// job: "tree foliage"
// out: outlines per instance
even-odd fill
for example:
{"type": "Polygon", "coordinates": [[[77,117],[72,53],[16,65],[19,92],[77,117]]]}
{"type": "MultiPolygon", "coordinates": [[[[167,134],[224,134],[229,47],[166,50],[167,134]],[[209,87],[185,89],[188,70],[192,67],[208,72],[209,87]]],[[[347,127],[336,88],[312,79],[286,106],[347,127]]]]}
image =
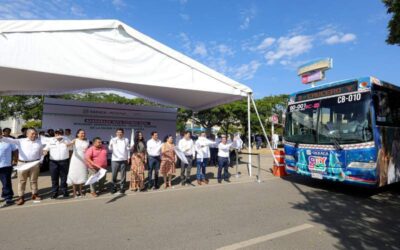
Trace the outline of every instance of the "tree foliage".
{"type": "MultiPolygon", "coordinates": [[[[4,96],[0,98],[0,120],[4,120],[10,117],[19,117],[25,120],[41,120],[43,107],[43,96],[4,96]]],[[[107,103],[122,104],[156,106],[163,106],[158,104],[151,102],[141,98],[128,98],[111,93],[84,93],[82,94],[69,94],[57,96],[51,96],[49,97],[71,100],[86,101],[90,102],[107,103]]]]}
{"type": "Polygon", "coordinates": [[[388,44],[396,45],[400,45],[400,0],[383,0],[383,3],[386,5],[388,14],[392,14],[392,17],[388,24],[389,33],[387,38],[386,41],[388,44]]]}
{"type": "Polygon", "coordinates": [[[42,115],[42,100],[43,100],[41,96],[2,96],[0,99],[0,120],[4,120],[10,117],[18,117],[22,118],[26,120],[37,119],[41,119],[42,115]]]}
{"type": "MultiPolygon", "coordinates": [[[[245,100],[238,101],[223,105],[196,113],[193,114],[190,110],[181,109],[178,113],[178,130],[182,129],[187,120],[193,116],[195,123],[205,128],[207,132],[210,132],[212,127],[216,126],[220,126],[223,133],[231,133],[232,131],[246,133],[248,128],[247,117],[247,101],[245,100]]],[[[262,122],[269,132],[269,126],[268,118],[273,114],[277,114],[281,121],[282,115],[285,111],[288,95],[278,95],[276,96],[270,96],[255,100],[262,122]]],[[[251,112],[251,121],[252,131],[255,133],[263,133],[258,119],[254,109],[252,107],[251,112]]],[[[277,131],[281,131],[278,124],[277,131]]]]}
{"type": "MultiPolygon", "coordinates": [[[[186,122],[193,117],[195,123],[205,128],[209,134],[212,127],[217,126],[221,127],[221,133],[243,132],[242,134],[247,132],[247,100],[241,100],[194,113],[190,110],[182,109],[178,109],[177,120],[177,131],[185,131],[186,122]]],[[[12,117],[20,117],[26,120],[41,120],[43,104],[43,96],[6,96],[0,98],[0,119],[3,120],[12,117]]],[[[105,103],[153,106],[164,106],[146,100],[141,98],[128,98],[111,93],[84,93],[82,94],[69,94],[58,96],[52,96],[50,97],[71,100],[105,103]]],[[[273,114],[277,114],[280,118],[285,109],[288,95],[279,95],[275,96],[269,96],[255,101],[262,120],[268,130],[268,118],[273,114]]],[[[253,133],[262,133],[260,124],[253,108],[251,114],[251,124],[253,133]]]]}

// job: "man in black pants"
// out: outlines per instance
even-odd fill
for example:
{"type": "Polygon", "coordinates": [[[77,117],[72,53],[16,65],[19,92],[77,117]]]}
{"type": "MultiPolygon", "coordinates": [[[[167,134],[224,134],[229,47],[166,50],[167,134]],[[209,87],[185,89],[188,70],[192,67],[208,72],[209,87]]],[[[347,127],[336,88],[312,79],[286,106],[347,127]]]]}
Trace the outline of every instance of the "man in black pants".
{"type": "Polygon", "coordinates": [[[151,139],[147,141],[148,164],[148,188],[158,189],[159,188],[158,183],[158,173],[160,168],[161,158],[161,149],[162,143],[158,138],[158,133],[154,130],[151,134],[151,139]],[[154,170],[154,179],[152,179],[152,176],[154,170]],[[154,187],[153,185],[154,182],[154,187]]]}
{"type": "Polygon", "coordinates": [[[51,138],[46,146],[44,150],[50,153],[50,158],[49,167],[51,176],[52,184],[52,194],[51,198],[55,200],[58,196],[60,189],[62,194],[65,198],[69,196],[67,185],[67,179],[69,167],[69,150],[67,145],[68,141],[66,141],[62,135],[62,131],[57,130],[55,133],[55,137],[51,138]],[[61,186],[59,183],[59,179],[61,179],[61,186]]]}

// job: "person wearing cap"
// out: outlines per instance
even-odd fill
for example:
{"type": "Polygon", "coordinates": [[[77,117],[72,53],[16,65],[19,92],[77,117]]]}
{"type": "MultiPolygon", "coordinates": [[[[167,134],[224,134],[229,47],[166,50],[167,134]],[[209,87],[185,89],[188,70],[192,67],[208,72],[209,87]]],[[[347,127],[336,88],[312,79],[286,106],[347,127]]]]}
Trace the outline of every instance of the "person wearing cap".
{"type": "MultiPolygon", "coordinates": [[[[2,184],[2,192],[1,197],[5,200],[3,205],[2,203],[1,207],[3,207],[8,206],[13,204],[13,197],[14,193],[12,187],[11,177],[13,168],[12,165],[12,159],[13,151],[14,153],[17,149],[15,145],[6,142],[0,141],[0,180],[2,184]]],[[[0,137],[2,134],[2,132],[0,128],[0,137]]]]}
{"type": "Polygon", "coordinates": [[[60,190],[64,198],[69,197],[68,189],[67,184],[67,179],[69,167],[69,151],[68,146],[69,140],[68,140],[62,136],[62,130],[55,130],[55,137],[49,139],[44,149],[45,151],[50,153],[50,158],[49,167],[51,176],[52,186],[51,192],[52,192],[51,199],[57,199],[60,190]]]}
{"type": "Polygon", "coordinates": [[[120,194],[124,194],[125,192],[126,174],[128,165],[128,161],[130,153],[130,147],[129,140],[124,137],[124,129],[120,128],[116,130],[116,137],[112,138],[109,144],[109,150],[112,151],[111,167],[112,171],[112,188],[111,193],[113,194],[117,192],[118,184],[120,189],[120,194]],[[121,177],[119,184],[117,181],[118,171],[121,177]]]}
{"type": "MultiPolygon", "coordinates": [[[[18,165],[39,161],[44,153],[43,146],[41,142],[37,137],[37,131],[33,128],[29,128],[26,133],[27,137],[26,138],[16,139],[7,138],[0,136],[1,141],[2,141],[14,144],[18,147],[18,165]]],[[[39,162],[36,165],[26,170],[18,171],[18,196],[17,205],[23,205],[25,201],[24,197],[25,193],[27,179],[30,178],[30,185],[32,193],[31,199],[34,201],[40,201],[41,199],[38,193],[38,178],[40,171],[39,162]]]]}

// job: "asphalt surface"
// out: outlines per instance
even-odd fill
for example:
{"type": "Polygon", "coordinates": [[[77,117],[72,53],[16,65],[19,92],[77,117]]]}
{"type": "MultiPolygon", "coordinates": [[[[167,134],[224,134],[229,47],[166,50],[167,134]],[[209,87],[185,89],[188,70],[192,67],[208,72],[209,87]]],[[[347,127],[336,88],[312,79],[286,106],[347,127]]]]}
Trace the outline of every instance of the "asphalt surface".
{"type": "MultiPolygon", "coordinates": [[[[20,207],[16,206],[0,209],[0,249],[243,249],[400,249],[400,185],[373,191],[292,176],[281,178],[273,177],[268,171],[271,161],[266,155],[262,160],[261,183],[255,182],[255,178],[247,177],[244,165],[239,168],[243,174],[239,179],[231,177],[232,183],[217,184],[214,179],[208,186],[193,186],[139,193],[128,192],[123,196],[105,194],[95,198],[52,200],[46,199],[36,205],[30,202],[20,207]]],[[[209,172],[214,172],[215,168],[209,168],[209,172]]],[[[42,181],[47,177],[43,174],[42,181]]]]}

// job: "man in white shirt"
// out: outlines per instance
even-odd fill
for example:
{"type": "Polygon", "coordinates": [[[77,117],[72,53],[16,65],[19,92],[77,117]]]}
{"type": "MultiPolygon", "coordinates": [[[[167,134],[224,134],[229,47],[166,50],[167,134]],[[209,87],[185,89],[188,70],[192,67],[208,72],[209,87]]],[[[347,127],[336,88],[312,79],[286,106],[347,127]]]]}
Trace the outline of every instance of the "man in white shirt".
{"type": "Polygon", "coordinates": [[[273,149],[277,149],[279,140],[279,135],[275,133],[272,135],[273,149]]]}
{"type": "MultiPolygon", "coordinates": [[[[37,132],[34,128],[29,128],[26,133],[27,137],[19,139],[2,138],[3,141],[17,145],[19,154],[18,161],[18,166],[23,164],[40,160],[43,154],[43,146],[40,140],[37,139],[37,132]]],[[[28,169],[22,171],[18,171],[18,195],[19,197],[16,204],[19,205],[24,205],[24,198],[26,183],[29,176],[30,181],[30,185],[32,193],[32,201],[40,201],[41,199],[38,193],[38,178],[40,171],[39,163],[34,166],[28,169]]]]}
{"type": "Polygon", "coordinates": [[[206,178],[206,169],[207,163],[210,157],[210,145],[214,144],[214,142],[207,139],[206,137],[206,133],[202,132],[199,137],[195,144],[195,149],[197,153],[196,159],[197,167],[197,179],[198,185],[207,184],[208,184],[208,180],[206,178]]]}
{"type": "Polygon", "coordinates": [[[120,128],[116,130],[116,137],[112,138],[109,144],[109,150],[112,151],[111,168],[112,166],[112,188],[111,193],[113,194],[117,192],[117,189],[118,183],[120,187],[120,193],[123,194],[125,193],[126,173],[128,166],[128,161],[130,154],[130,147],[129,140],[124,137],[124,129],[120,128]],[[119,183],[117,181],[117,177],[120,170],[121,178],[119,183]]]}
{"type": "Polygon", "coordinates": [[[219,143],[218,148],[218,173],[217,175],[218,183],[222,183],[222,169],[224,169],[224,177],[223,179],[227,182],[229,182],[229,170],[228,172],[229,164],[230,148],[234,147],[235,146],[231,143],[227,143],[227,138],[225,135],[221,136],[221,143],[219,143]]]}
{"type": "Polygon", "coordinates": [[[60,188],[61,192],[64,198],[67,198],[69,196],[67,183],[67,179],[69,167],[69,150],[67,144],[69,141],[65,139],[62,135],[62,131],[56,129],[55,133],[55,137],[49,139],[45,147],[44,146],[44,150],[50,154],[49,170],[50,170],[52,185],[51,193],[52,192],[51,198],[55,200],[58,196],[60,188]],[[59,179],[61,179],[61,184],[60,186],[59,179]]]}
{"type": "Polygon", "coordinates": [[[147,141],[148,164],[148,188],[158,189],[159,188],[158,183],[158,173],[160,168],[161,158],[161,149],[162,143],[158,138],[158,133],[154,130],[151,134],[151,139],[147,141]],[[153,172],[154,170],[154,179],[152,178],[153,172]]]}
{"type": "Polygon", "coordinates": [[[189,184],[191,183],[190,178],[191,169],[194,156],[195,155],[194,144],[193,140],[191,138],[191,133],[192,132],[186,131],[183,138],[179,141],[178,146],[179,150],[183,152],[189,164],[185,164],[182,160],[181,163],[181,183],[182,185],[189,184]]]}

